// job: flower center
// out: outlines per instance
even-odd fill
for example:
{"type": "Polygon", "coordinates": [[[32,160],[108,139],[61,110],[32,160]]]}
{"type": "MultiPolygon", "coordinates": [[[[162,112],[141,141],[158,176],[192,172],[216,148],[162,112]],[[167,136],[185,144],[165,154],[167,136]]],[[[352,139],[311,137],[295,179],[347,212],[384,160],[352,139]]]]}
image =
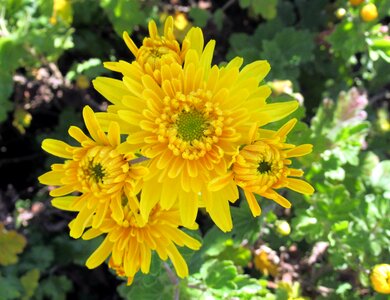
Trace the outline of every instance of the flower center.
{"type": "Polygon", "coordinates": [[[94,164],[93,161],[90,161],[89,169],[90,175],[95,182],[98,183],[103,183],[103,179],[105,175],[105,172],[103,166],[99,163],[94,164]]]}
{"type": "Polygon", "coordinates": [[[233,166],[233,170],[236,183],[242,187],[251,189],[256,192],[264,190],[277,183],[279,179],[282,175],[285,169],[284,163],[279,150],[275,147],[259,141],[256,141],[253,146],[259,146],[258,150],[245,147],[240,151],[239,156],[233,166]]]}
{"type": "Polygon", "coordinates": [[[269,162],[265,161],[261,161],[258,165],[257,169],[259,173],[263,174],[268,173],[272,170],[271,169],[272,165],[269,162]]]}
{"type": "Polygon", "coordinates": [[[204,135],[204,131],[207,126],[206,120],[202,113],[196,110],[192,110],[192,111],[180,113],[176,122],[178,136],[183,140],[189,142],[196,140],[200,140],[204,135]]]}
{"type": "MultiPolygon", "coordinates": [[[[220,138],[224,133],[224,127],[231,124],[231,120],[227,120],[218,103],[212,103],[212,92],[200,90],[185,95],[179,92],[173,97],[166,96],[163,100],[164,107],[159,115],[155,120],[157,134],[160,142],[165,143],[175,156],[180,156],[184,159],[192,160],[196,160],[205,156],[213,149],[213,145],[218,142],[220,138]]],[[[219,151],[212,159],[217,162],[219,158],[223,156],[223,151],[219,151]]]]}

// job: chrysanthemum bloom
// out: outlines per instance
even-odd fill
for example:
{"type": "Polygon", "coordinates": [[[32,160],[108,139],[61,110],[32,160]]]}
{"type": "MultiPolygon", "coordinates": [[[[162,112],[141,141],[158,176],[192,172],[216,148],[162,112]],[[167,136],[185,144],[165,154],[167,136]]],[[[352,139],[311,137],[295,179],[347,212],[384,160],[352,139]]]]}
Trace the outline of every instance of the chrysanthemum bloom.
{"type": "Polygon", "coordinates": [[[207,188],[207,183],[213,178],[224,174],[231,159],[241,145],[249,143],[251,134],[257,127],[282,118],[294,111],[298,106],[297,101],[269,104],[265,101],[270,93],[270,88],[258,85],[271,68],[266,61],[258,61],[250,64],[240,70],[243,60],[237,57],[224,67],[211,66],[215,41],[210,41],[200,56],[196,50],[189,49],[186,54],[184,66],[176,63],[161,66],[162,82],[160,86],[149,74],[143,75],[140,83],[129,73],[122,81],[133,95],[123,100],[126,109],[117,109],[118,116],[133,128],[127,139],[127,146],[120,147],[124,153],[141,150],[142,155],[150,159],[150,174],[145,178],[141,198],[141,213],[146,219],[151,209],[159,199],[154,195],[161,195],[160,204],[163,209],[170,209],[178,198],[183,224],[190,227],[195,221],[198,207],[198,193],[202,194],[204,205],[214,221],[222,230],[229,231],[232,227],[228,201],[235,201],[238,197],[237,189],[229,187],[217,193],[211,193],[207,188]]]}
{"type": "MultiPolygon", "coordinates": [[[[129,49],[135,57],[135,60],[131,63],[121,60],[118,62],[105,62],[104,66],[108,69],[113,71],[122,73],[123,76],[129,76],[128,81],[132,80],[131,87],[125,85],[123,81],[105,77],[99,77],[93,81],[94,88],[115,105],[109,106],[108,112],[112,120],[119,122],[123,133],[130,132],[125,123],[121,123],[116,114],[117,110],[123,108],[122,102],[132,102],[133,90],[142,91],[143,87],[140,83],[143,75],[148,74],[160,84],[162,79],[161,76],[161,67],[172,63],[183,64],[185,55],[189,49],[194,49],[200,55],[204,45],[203,37],[201,29],[196,27],[190,29],[183,41],[182,45],[176,40],[173,31],[173,19],[170,15],[165,21],[164,32],[163,36],[159,36],[156,24],[153,20],[149,22],[149,37],[144,38],[142,46],[139,49],[126,32],[123,35],[124,40],[129,49]]],[[[107,122],[102,122],[103,126],[107,126],[107,122]]]]}
{"type": "Polygon", "coordinates": [[[300,193],[310,195],[315,191],[309,183],[294,177],[301,177],[304,173],[302,170],[288,167],[292,162],[289,158],[304,156],[312,151],[312,145],[306,144],[297,146],[285,143],[287,135],[292,129],[298,120],[294,119],[289,121],[277,131],[259,129],[257,133],[257,137],[253,143],[245,146],[241,149],[236,157],[231,169],[225,176],[213,179],[209,184],[210,190],[217,190],[227,186],[236,184],[243,189],[253,216],[259,216],[261,213],[261,209],[254,195],[257,194],[266,198],[273,200],[282,206],[287,208],[291,207],[291,203],[284,197],[276,192],[275,190],[285,187],[300,193]]]}
{"type": "Polygon", "coordinates": [[[50,192],[51,197],[60,197],[53,200],[53,205],[59,208],[79,212],[75,220],[75,224],[70,234],[75,238],[80,237],[89,219],[93,219],[92,226],[98,228],[110,206],[114,218],[120,222],[124,216],[122,208],[122,194],[125,193],[129,198],[134,197],[140,190],[140,179],[148,172],[145,167],[129,163],[136,157],[131,153],[121,154],[116,150],[120,143],[120,129],[117,123],[111,122],[107,135],[101,129],[91,108],[86,106],[83,111],[83,117],[91,138],[84,134],[80,128],[73,126],[69,128],[69,134],[80,144],[79,148],[58,140],[48,139],[43,141],[42,148],[51,154],[66,159],[63,164],[53,164],[50,171],[39,177],[41,184],[59,186],[50,192]],[[71,196],[61,197],[75,192],[83,193],[79,196],[71,196]]]}
{"type": "MultiPolygon", "coordinates": [[[[154,207],[151,212],[147,223],[138,212],[134,212],[126,203],[124,207],[125,213],[125,217],[122,223],[115,222],[112,218],[105,218],[99,229],[90,229],[84,233],[83,239],[91,239],[103,234],[107,233],[103,242],[89,258],[86,263],[87,267],[91,269],[95,268],[101,264],[110,256],[109,266],[116,271],[119,276],[126,276],[128,279],[128,284],[131,284],[135,275],[140,269],[142,273],[149,273],[152,251],[156,251],[159,257],[164,261],[169,258],[172,262],[178,276],[181,278],[188,276],[188,268],[184,259],[177,249],[177,246],[184,246],[197,251],[201,246],[200,242],[186,234],[178,228],[181,224],[180,217],[178,209],[174,208],[170,210],[161,210],[159,206],[154,207]]],[[[70,228],[74,225],[70,223],[70,228]]]]}
{"type": "Polygon", "coordinates": [[[371,282],[374,289],[376,291],[379,293],[388,294],[390,294],[390,265],[388,264],[380,264],[375,266],[374,267],[370,276],[371,282]]]}

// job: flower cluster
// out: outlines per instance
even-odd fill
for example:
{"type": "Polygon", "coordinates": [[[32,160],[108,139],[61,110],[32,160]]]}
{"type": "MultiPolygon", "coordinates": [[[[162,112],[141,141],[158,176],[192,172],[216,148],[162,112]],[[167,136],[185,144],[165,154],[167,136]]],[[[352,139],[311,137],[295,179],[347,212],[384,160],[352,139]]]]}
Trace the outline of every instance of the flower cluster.
{"type": "Polygon", "coordinates": [[[216,225],[223,231],[230,231],[233,227],[229,204],[239,199],[238,187],[243,190],[253,215],[258,216],[261,212],[258,200],[260,196],[274,201],[285,207],[291,207],[290,202],[277,192],[285,187],[309,196],[314,190],[309,184],[299,178],[304,174],[302,170],[291,167],[291,158],[305,155],[311,152],[312,146],[307,144],[296,146],[285,141],[297,121],[293,118],[277,131],[266,130],[262,126],[283,119],[297,109],[299,102],[267,103],[266,99],[271,93],[269,86],[260,84],[271,68],[266,61],[257,61],[242,67],[243,61],[239,56],[220,68],[212,63],[215,41],[210,41],[205,45],[202,31],[198,28],[191,28],[180,44],[173,35],[173,18],[167,17],[163,35],[159,35],[155,22],[149,22],[149,36],[143,40],[142,46],[138,48],[128,35],[124,34],[124,41],[136,59],[131,63],[124,61],[104,63],[106,68],[122,74],[122,80],[100,77],[93,81],[95,89],[111,102],[106,112],[94,113],[88,106],[82,111],[89,137],[76,127],[71,127],[68,132],[80,145],[72,146],[58,140],[46,139],[41,147],[51,154],[65,159],[64,163],[51,165],[52,170],[39,178],[41,183],[57,187],[50,192],[55,207],[78,213],[70,225],[70,235],[75,238],[91,239],[104,234],[104,241],[85,263],[90,269],[98,266],[110,256],[109,265],[119,275],[127,277],[129,284],[139,269],[144,273],[148,273],[151,261],[151,252],[155,251],[162,260],[170,258],[180,278],[188,274],[187,265],[177,248],[184,246],[195,250],[200,247],[200,243],[182,231],[180,227],[195,228],[198,209],[203,206],[216,225]]]}

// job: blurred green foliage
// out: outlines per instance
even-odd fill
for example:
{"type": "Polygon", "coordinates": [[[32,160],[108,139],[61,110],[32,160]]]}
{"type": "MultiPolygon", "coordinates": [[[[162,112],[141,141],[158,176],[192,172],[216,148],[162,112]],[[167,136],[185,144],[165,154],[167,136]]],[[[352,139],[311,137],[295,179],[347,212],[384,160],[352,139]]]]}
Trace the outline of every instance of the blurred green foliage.
{"type": "MultiPolygon", "coordinates": [[[[263,212],[261,217],[253,218],[242,194],[237,205],[231,208],[234,226],[233,232],[225,233],[207,223],[207,215],[200,215],[202,231],[193,233],[203,244],[199,252],[180,249],[189,264],[190,276],[182,280],[176,277],[170,264],[154,259],[149,275],[137,274],[130,288],[120,279],[112,279],[112,285],[122,299],[309,299],[390,299],[370,289],[369,272],[375,263],[389,263],[390,227],[390,150],[390,121],[386,95],[389,91],[390,73],[390,43],[388,23],[390,15],[390,2],[385,0],[370,1],[378,6],[379,18],[365,23],[359,15],[361,6],[353,6],[346,0],[249,0],[227,1],[222,4],[212,2],[211,7],[178,5],[173,1],[100,0],[96,1],[81,0],[67,1],[0,0],[0,123],[7,124],[13,117],[20,134],[28,134],[38,144],[47,136],[66,140],[69,125],[81,126],[79,110],[83,102],[79,98],[77,105],[53,101],[53,110],[57,116],[55,123],[34,132],[25,129],[41,120],[34,118],[34,109],[15,102],[16,75],[24,75],[28,81],[35,81],[37,70],[55,64],[63,76],[61,86],[65,90],[81,90],[82,97],[91,96],[87,82],[108,71],[101,66],[103,61],[123,59],[130,61],[133,57],[120,40],[124,30],[140,41],[145,34],[148,20],[152,18],[158,20],[168,13],[184,13],[187,23],[203,27],[208,38],[223,37],[224,41],[217,39],[217,64],[240,55],[246,63],[261,59],[269,60],[272,69],[267,78],[274,92],[269,101],[286,101],[296,97],[304,101],[307,111],[302,107],[293,114],[300,121],[288,139],[292,144],[309,143],[314,145],[313,154],[298,160],[317,193],[308,198],[286,190],[286,195],[293,203],[292,210],[282,210],[266,199],[259,199],[263,212]],[[279,259],[277,278],[262,274],[253,263],[262,244],[274,250],[279,259]],[[282,236],[277,227],[281,219],[291,224],[291,235],[282,236]],[[320,241],[327,247],[312,264],[308,263],[320,241]],[[32,120],[24,121],[28,109],[32,114],[32,120]],[[335,14],[340,7],[345,10],[344,16],[335,14]],[[80,76],[85,76],[85,85],[81,85],[80,76]],[[291,276],[289,281],[284,278],[285,273],[291,276]]],[[[81,267],[98,243],[70,240],[63,225],[58,233],[49,232],[36,218],[58,224],[58,216],[37,215],[31,222],[23,220],[23,213],[32,211],[33,204],[42,203],[49,205],[43,193],[36,192],[31,200],[18,200],[11,215],[14,219],[13,224],[23,235],[0,228],[0,299],[66,299],[71,295],[80,299],[92,299],[88,289],[93,290],[97,284],[79,293],[76,288],[77,280],[68,274],[81,267]]],[[[282,120],[277,124],[271,124],[270,128],[278,127],[286,121],[282,120]]]]}

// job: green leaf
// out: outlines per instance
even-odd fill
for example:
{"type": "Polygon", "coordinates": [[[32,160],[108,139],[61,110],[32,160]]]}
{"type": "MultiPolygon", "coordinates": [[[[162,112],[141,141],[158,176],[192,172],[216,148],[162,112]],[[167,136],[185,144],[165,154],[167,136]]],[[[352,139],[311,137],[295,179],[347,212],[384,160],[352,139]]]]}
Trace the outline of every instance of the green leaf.
{"type": "Polygon", "coordinates": [[[278,0],[252,0],[252,2],[251,6],[254,11],[255,14],[261,15],[264,19],[269,20],[273,19],[276,17],[278,0]]]}
{"type": "Polygon", "coordinates": [[[40,273],[38,269],[33,269],[24,274],[20,279],[21,283],[24,289],[24,294],[22,298],[22,300],[26,300],[31,299],[31,298],[34,294],[38,286],[38,282],[40,277],[40,273]]]}
{"type": "Polygon", "coordinates": [[[237,287],[234,280],[237,275],[237,270],[232,261],[220,261],[213,259],[205,262],[200,271],[201,276],[205,279],[205,283],[209,288],[218,289],[223,289],[225,288],[230,289],[234,289],[237,287]]]}
{"type": "Polygon", "coordinates": [[[215,24],[218,30],[221,31],[223,29],[223,25],[225,17],[225,15],[222,9],[217,9],[214,13],[213,17],[213,21],[215,24]]]}
{"type": "MultiPolygon", "coordinates": [[[[0,123],[7,119],[7,114],[13,107],[13,103],[9,101],[9,99],[12,93],[13,87],[13,79],[12,75],[13,73],[13,69],[6,69],[6,63],[9,64],[5,58],[7,54],[3,52],[1,46],[2,42],[0,40],[0,65],[2,66],[0,69],[0,123]]],[[[10,55],[9,60],[14,59],[10,55]]]]}
{"type": "Polygon", "coordinates": [[[162,272],[162,273],[158,275],[137,273],[131,286],[128,286],[125,284],[118,286],[117,290],[120,296],[124,299],[132,300],[132,299],[155,300],[173,299],[174,289],[174,285],[170,281],[168,277],[166,272],[162,272]],[[145,282],[146,278],[148,279],[146,285],[145,282]]]}
{"type": "Polygon", "coordinates": [[[344,231],[344,230],[348,229],[349,221],[345,220],[344,221],[340,221],[334,224],[333,223],[332,230],[332,231],[336,232],[340,231],[344,231]]]}
{"type": "Polygon", "coordinates": [[[371,182],[374,187],[377,187],[382,189],[386,191],[390,191],[390,160],[384,160],[386,161],[382,161],[372,170],[371,177],[371,182]]]}
{"type": "MultiPolygon", "coordinates": [[[[246,239],[251,243],[252,243],[258,238],[263,221],[263,216],[257,217],[253,217],[247,202],[244,198],[241,202],[239,207],[231,207],[231,212],[234,226],[232,232],[235,241],[239,241],[240,242],[246,239]]],[[[267,214],[267,209],[263,208],[263,214],[267,214]]],[[[245,196],[242,195],[241,198],[245,196]]]]}
{"type": "Polygon", "coordinates": [[[74,64],[70,69],[66,75],[67,80],[75,80],[77,75],[83,74],[84,75],[88,77],[89,79],[93,79],[107,71],[103,68],[103,64],[101,60],[97,58],[92,58],[90,59],[85,61],[81,63],[74,64]]]}
{"type": "Polygon", "coordinates": [[[197,7],[193,7],[189,12],[189,16],[193,19],[193,22],[195,26],[204,27],[208,24],[207,23],[211,16],[211,13],[208,11],[197,7]]]}
{"type": "Polygon", "coordinates": [[[113,25],[115,30],[120,37],[124,33],[122,32],[127,31],[130,35],[136,25],[146,25],[147,16],[145,10],[141,9],[141,5],[140,1],[132,0],[122,1],[124,0],[101,0],[100,3],[101,6],[107,14],[110,20],[113,25]]]}
{"type": "Polygon", "coordinates": [[[318,30],[326,23],[328,15],[326,13],[326,6],[329,5],[327,0],[318,0],[314,1],[310,0],[295,0],[294,2],[298,8],[299,14],[299,18],[301,27],[309,29],[318,30]]]}
{"type": "Polygon", "coordinates": [[[252,1],[253,0],[239,0],[239,3],[240,7],[244,9],[249,7],[252,1]]]}
{"type": "Polygon", "coordinates": [[[235,243],[233,239],[230,239],[225,242],[225,249],[218,255],[218,259],[221,260],[229,260],[233,261],[234,264],[239,266],[246,267],[250,261],[252,255],[250,250],[242,246],[241,244],[235,243]]]}
{"type": "Polygon", "coordinates": [[[19,63],[19,60],[22,56],[24,52],[23,48],[16,37],[2,37],[0,40],[0,61],[1,69],[5,71],[12,72],[16,69],[19,63]]]}
{"type": "Polygon", "coordinates": [[[67,277],[63,276],[51,276],[46,279],[42,280],[39,284],[35,294],[35,298],[39,300],[49,299],[64,300],[66,299],[66,294],[72,290],[72,283],[67,277]]]}
{"type": "Polygon", "coordinates": [[[200,253],[207,256],[216,256],[220,254],[225,248],[225,244],[226,240],[230,237],[231,233],[226,234],[220,230],[220,229],[213,225],[212,229],[209,230],[204,237],[203,242],[202,249],[201,247],[200,253]]]}
{"type": "Polygon", "coordinates": [[[26,267],[28,269],[37,268],[41,271],[45,271],[51,264],[53,262],[54,258],[53,248],[49,245],[36,245],[38,246],[33,246],[30,250],[24,253],[23,258],[23,263],[26,267]]]}
{"type": "Polygon", "coordinates": [[[15,278],[9,278],[5,277],[5,278],[0,275],[0,300],[20,299],[21,294],[20,289],[21,288],[19,283],[17,279],[15,278]]]}
{"type": "Polygon", "coordinates": [[[17,254],[21,253],[26,245],[27,242],[24,236],[20,234],[13,230],[6,230],[3,223],[0,223],[0,265],[8,265],[15,264],[18,260],[17,254]]]}
{"type": "Polygon", "coordinates": [[[313,34],[306,30],[297,30],[293,28],[286,28],[276,34],[272,40],[264,40],[262,44],[263,45],[262,50],[258,55],[263,59],[267,59],[272,67],[269,76],[273,79],[288,79],[294,82],[297,80],[299,73],[299,66],[305,63],[312,61],[314,58],[313,54],[314,48],[313,34]]]}
{"type": "Polygon", "coordinates": [[[364,31],[360,30],[357,24],[348,21],[344,21],[343,23],[338,24],[332,34],[327,37],[327,41],[332,45],[332,49],[336,55],[341,57],[347,60],[353,55],[357,53],[365,50],[367,46],[365,40],[364,31]]]}

